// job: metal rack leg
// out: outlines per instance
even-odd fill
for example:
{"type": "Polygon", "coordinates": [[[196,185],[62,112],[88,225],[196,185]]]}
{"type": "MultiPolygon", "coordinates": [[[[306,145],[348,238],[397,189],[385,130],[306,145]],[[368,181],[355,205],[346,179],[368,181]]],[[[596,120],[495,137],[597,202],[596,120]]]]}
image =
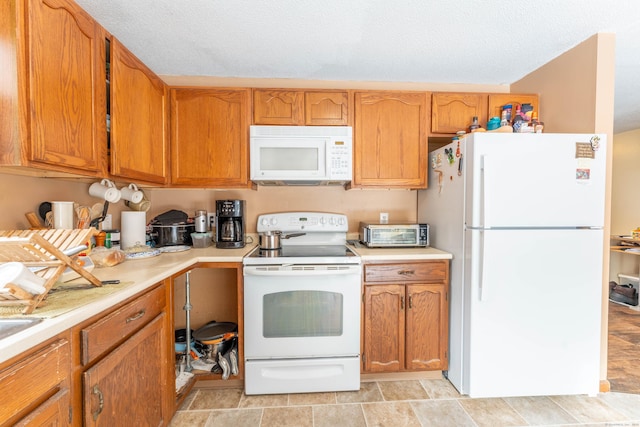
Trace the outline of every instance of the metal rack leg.
{"type": "Polygon", "coordinates": [[[190,271],[186,272],[185,291],[185,304],[183,308],[185,312],[186,320],[186,363],[185,372],[192,372],[191,357],[191,334],[190,317],[190,313],[192,306],[190,302],[190,271]]]}

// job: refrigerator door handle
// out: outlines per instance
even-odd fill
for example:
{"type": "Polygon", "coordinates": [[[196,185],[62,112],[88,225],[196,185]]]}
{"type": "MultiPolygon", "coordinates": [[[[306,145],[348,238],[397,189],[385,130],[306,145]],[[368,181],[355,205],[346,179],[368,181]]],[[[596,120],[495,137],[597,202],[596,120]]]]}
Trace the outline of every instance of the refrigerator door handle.
{"type": "Polygon", "coordinates": [[[479,230],[479,238],[478,269],[478,297],[479,301],[486,301],[487,297],[487,291],[485,279],[484,274],[484,263],[485,239],[484,230],[479,230]]]}
{"type": "Polygon", "coordinates": [[[490,167],[490,156],[486,155],[481,155],[480,186],[480,221],[479,225],[482,229],[491,227],[490,221],[487,220],[491,218],[489,207],[491,205],[485,201],[490,200],[490,190],[491,186],[486,183],[491,181],[489,180],[491,168],[490,167]]]}

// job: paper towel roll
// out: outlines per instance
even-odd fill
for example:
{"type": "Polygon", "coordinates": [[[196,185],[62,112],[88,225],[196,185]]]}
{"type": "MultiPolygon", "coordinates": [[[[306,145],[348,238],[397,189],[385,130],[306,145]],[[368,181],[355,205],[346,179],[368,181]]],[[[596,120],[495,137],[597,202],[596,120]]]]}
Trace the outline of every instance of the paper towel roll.
{"type": "Polygon", "coordinates": [[[124,250],[137,245],[145,245],[146,223],[146,212],[128,211],[123,211],[121,214],[121,237],[120,244],[122,249],[124,250]]]}

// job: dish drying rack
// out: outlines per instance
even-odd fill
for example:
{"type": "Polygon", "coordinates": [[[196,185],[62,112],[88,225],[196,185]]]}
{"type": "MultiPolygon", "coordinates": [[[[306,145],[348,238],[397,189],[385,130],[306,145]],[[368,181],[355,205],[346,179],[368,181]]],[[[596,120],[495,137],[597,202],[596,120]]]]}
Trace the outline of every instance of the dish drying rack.
{"type": "Polygon", "coordinates": [[[11,283],[6,284],[5,288],[9,291],[0,293],[0,306],[18,306],[25,305],[22,314],[30,314],[38,307],[44,305],[47,294],[67,267],[71,268],[94,285],[99,287],[103,284],[93,275],[78,264],[70,257],[62,253],[66,250],[86,244],[98,232],[94,227],[86,229],[56,229],[34,230],[0,230],[0,263],[13,262],[21,262],[27,267],[43,267],[35,272],[36,275],[45,279],[45,293],[34,295],[11,283]]]}

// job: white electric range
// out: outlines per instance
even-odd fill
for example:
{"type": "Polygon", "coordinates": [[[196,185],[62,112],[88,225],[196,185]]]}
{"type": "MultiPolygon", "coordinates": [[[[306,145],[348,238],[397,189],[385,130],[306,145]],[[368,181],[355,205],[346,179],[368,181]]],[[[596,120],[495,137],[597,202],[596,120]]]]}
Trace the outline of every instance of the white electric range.
{"type": "Polygon", "coordinates": [[[258,216],[257,232],[280,231],[284,236],[290,233],[305,233],[304,235],[281,240],[281,249],[262,250],[258,247],[244,258],[245,394],[293,393],[356,390],[360,389],[360,301],[362,268],[360,257],[346,246],[347,217],[341,214],[310,212],[284,212],[258,216]]]}

